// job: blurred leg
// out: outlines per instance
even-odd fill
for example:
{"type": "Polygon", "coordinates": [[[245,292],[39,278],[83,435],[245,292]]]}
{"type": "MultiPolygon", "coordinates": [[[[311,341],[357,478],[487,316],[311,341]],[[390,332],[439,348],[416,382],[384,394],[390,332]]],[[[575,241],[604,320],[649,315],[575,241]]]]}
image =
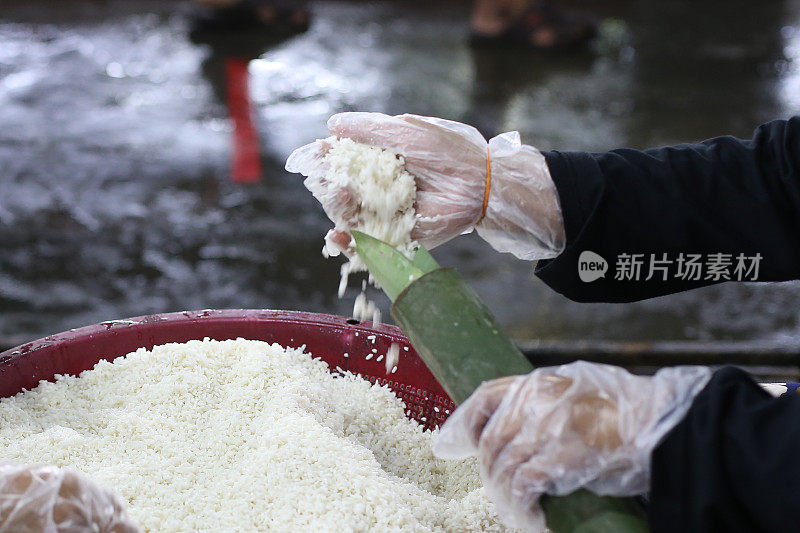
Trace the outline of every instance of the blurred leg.
{"type": "Polygon", "coordinates": [[[495,35],[500,33],[504,30],[516,19],[524,12],[528,5],[528,0],[475,0],[472,11],[471,18],[471,24],[473,31],[480,34],[487,35],[495,35]]]}
{"type": "Polygon", "coordinates": [[[548,0],[475,0],[471,16],[472,38],[473,44],[498,45],[520,45],[535,49],[561,49],[581,47],[587,44],[596,34],[596,24],[593,19],[568,12],[552,6],[548,0]]]}
{"type": "Polygon", "coordinates": [[[241,0],[192,0],[196,3],[206,6],[216,8],[228,7],[235,4],[241,0]]]}

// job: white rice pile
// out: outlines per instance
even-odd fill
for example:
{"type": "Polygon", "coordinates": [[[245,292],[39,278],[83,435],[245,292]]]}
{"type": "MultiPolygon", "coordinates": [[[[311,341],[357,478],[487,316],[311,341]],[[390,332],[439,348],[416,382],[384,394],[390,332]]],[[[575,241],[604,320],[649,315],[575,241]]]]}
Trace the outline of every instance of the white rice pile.
{"type": "MultiPolygon", "coordinates": [[[[414,177],[405,170],[403,157],[381,148],[356,142],[348,138],[331,137],[323,141],[331,147],[323,159],[326,170],[326,179],[334,188],[347,190],[358,207],[355,218],[346,218],[342,212],[334,221],[335,229],[327,234],[323,254],[327,256],[338,256],[343,250],[330,238],[334,230],[348,233],[352,230],[357,230],[388,243],[410,258],[419,245],[410,236],[416,220],[414,206],[416,188],[414,177]]],[[[367,300],[362,286],[362,291],[355,301],[353,314],[355,318],[362,320],[372,319],[375,324],[380,323],[380,312],[373,302],[367,300]]],[[[366,266],[356,254],[351,254],[348,262],[342,265],[339,298],[344,294],[350,272],[366,271],[366,266]]]]}
{"type": "Polygon", "coordinates": [[[482,489],[474,461],[440,461],[431,456],[435,436],[404,416],[403,404],[388,390],[350,374],[331,375],[326,364],[298,350],[241,339],[233,341],[193,341],[138,350],[111,363],[102,361],[79,377],[59,377],[56,383],[43,382],[35,389],[0,401],[0,459],[71,466],[117,492],[128,503],[131,516],[147,531],[503,531],[502,527],[482,489]]]}

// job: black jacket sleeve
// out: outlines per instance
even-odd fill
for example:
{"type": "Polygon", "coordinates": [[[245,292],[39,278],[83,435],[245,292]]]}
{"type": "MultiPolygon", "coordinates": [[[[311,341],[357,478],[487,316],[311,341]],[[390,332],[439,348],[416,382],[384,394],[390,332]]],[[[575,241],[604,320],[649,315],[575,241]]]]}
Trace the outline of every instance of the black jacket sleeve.
{"type": "Polygon", "coordinates": [[[652,487],[649,511],[652,532],[770,532],[797,531],[800,527],[800,396],[794,392],[776,399],[765,392],[742,371],[730,366],[718,371],[693,403],[686,417],[659,443],[652,456],[652,487]]]}
{"type": "MultiPolygon", "coordinates": [[[[567,249],[556,259],[539,262],[536,274],[555,290],[576,301],[632,301],[685,290],[725,280],[704,279],[686,280],[676,278],[674,269],[665,282],[660,271],[646,282],[650,257],[677,261],[679,253],[709,254],[731,254],[733,261],[740,253],[749,258],[761,254],[758,281],[781,281],[800,278],[800,116],[786,121],[774,121],[760,126],[751,141],[720,136],[700,143],[645,150],[620,149],[605,153],[545,152],[545,157],[560,196],[567,237],[567,249]],[[609,271],[605,277],[591,282],[582,282],[578,276],[578,258],[585,249],[597,253],[609,263],[609,271]],[[643,254],[644,260],[640,281],[615,280],[615,267],[620,254],[643,254]]],[[[669,268],[678,269],[674,262],[669,268]]]]}

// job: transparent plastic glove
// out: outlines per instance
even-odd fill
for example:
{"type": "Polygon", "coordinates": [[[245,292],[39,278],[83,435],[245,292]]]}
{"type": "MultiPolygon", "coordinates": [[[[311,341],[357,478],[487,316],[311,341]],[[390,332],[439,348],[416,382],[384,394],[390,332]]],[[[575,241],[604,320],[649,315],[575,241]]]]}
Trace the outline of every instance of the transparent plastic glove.
{"type": "Polygon", "coordinates": [[[627,496],[642,494],[649,489],[651,453],[662,437],[684,417],[695,397],[707,383],[711,373],[707,367],[680,367],[663,369],[651,377],[636,376],[619,367],[580,361],[563,366],[538,369],[527,375],[504,378],[485,383],[451,415],[443,427],[433,451],[440,458],[462,458],[477,454],[485,487],[497,506],[498,512],[508,525],[541,532],[546,525],[537,501],[542,494],[565,495],[583,487],[602,495],[627,496]]]}
{"type": "MultiPolygon", "coordinates": [[[[414,115],[390,116],[378,113],[355,112],[333,115],[327,123],[332,135],[383,148],[403,156],[407,170],[416,177],[417,191],[416,213],[420,215],[411,237],[428,248],[432,248],[476,227],[480,235],[499,251],[512,253],[519,258],[530,260],[556,257],[565,247],[565,235],[558,195],[543,156],[533,147],[522,145],[517,132],[502,134],[487,142],[475,128],[458,122],[414,115]],[[488,154],[491,154],[491,187],[485,216],[481,220],[486,184],[488,154]]],[[[335,190],[327,183],[324,159],[329,147],[323,139],[295,150],[286,163],[287,170],[308,176],[304,183],[320,202],[332,221],[357,214],[358,207],[348,190],[335,190]]],[[[349,237],[335,234],[332,239],[343,246],[349,242],[349,237]]]]}
{"type": "Polygon", "coordinates": [[[139,531],[136,525],[128,519],[124,506],[113,494],[77,472],[48,465],[31,466],[0,463],[0,533],[135,533],[139,531]]]}

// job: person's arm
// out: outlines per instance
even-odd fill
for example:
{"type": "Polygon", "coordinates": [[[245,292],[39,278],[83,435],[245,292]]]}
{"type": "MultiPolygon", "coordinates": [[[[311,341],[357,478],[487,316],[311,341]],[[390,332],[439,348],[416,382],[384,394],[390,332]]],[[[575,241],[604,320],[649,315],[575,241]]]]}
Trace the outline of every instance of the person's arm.
{"type": "MultiPolygon", "coordinates": [[[[539,263],[536,274],[552,288],[576,301],[632,301],[685,290],[723,280],[707,279],[705,267],[699,280],[675,278],[679,254],[701,254],[704,268],[710,254],[730,254],[732,278],[739,253],[750,259],[760,254],[758,281],[780,281],[800,278],[800,117],[785,121],[775,121],[759,126],[752,140],[744,141],[730,137],[719,137],[699,143],[639,151],[625,148],[600,154],[544,152],[551,176],[557,187],[566,231],[567,247],[557,258],[539,263]],[[608,260],[609,270],[605,277],[586,283],[578,277],[578,257],[587,249],[608,260]],[[642,254],[640,281],[615,279],[615,268],[621,254],[642,254]],[[651,254],[672,261],[667,282],[658,269],[647,282],[651,254]]],[[[752,271],[743,280],[752,280],[752,271]]]]}
{"type": "MultiPolygon", "coordinates": [[[[416,178],[417,192],[415,207],[418,218],[411,237],[430,249],[474,228],[497,251],[511,253],[523,260],[540,260],[536,274],[555,290],[576,301],[632,301],[680,291],[731,279],[772,281],[800,278],[800,118],[763,124],[750,142],[724,136],[700,143],[640,151],[624,149],[598,154],[544,152],[523,144],[515,131],[486,140],[474,128],[454,121],[410,115],[392,117],[376,113],[345,113],[332,116],[328,123],[330,134],[392,151],[403,157],[406,169],[416,178]],[[586,250],[600,255],[609,265],[604,278],[582,282],[578,274],[579,259],[586,250]],[[625,254],[637,268],[619,269],[625,254]],[[685,277],[678,276],[679,260],[683,259],[685,277]],[[623,272],[626,279],[614,279],[623,272]],[[650,272],[650,265],[661,267],[650,272]]],[[[322,140],[297,149],[287,161],[287,169],[308,176],[305,182],[337,225],[337,213],[357,214],[358,205],[348,205],[348,194],[327,181],[326,155],[329,144],[322,140]]],[[[332,237],[343,250],[349,247],[348,234],[332,237]]]]}
{"type": "Polygon", "coordinates": [[[793,394],[774,399],[739,369],[726,368],[717,372],[705,388],[695,399],[685,418],[669,432],[654,451],[651,464],[652,485],[649,510],[652,532],[699,531],[796,531],[800,522],[800,507],[796,498],[800,491],[800,455],[797,450],[800,439],[800,396],[793,394]]]}

